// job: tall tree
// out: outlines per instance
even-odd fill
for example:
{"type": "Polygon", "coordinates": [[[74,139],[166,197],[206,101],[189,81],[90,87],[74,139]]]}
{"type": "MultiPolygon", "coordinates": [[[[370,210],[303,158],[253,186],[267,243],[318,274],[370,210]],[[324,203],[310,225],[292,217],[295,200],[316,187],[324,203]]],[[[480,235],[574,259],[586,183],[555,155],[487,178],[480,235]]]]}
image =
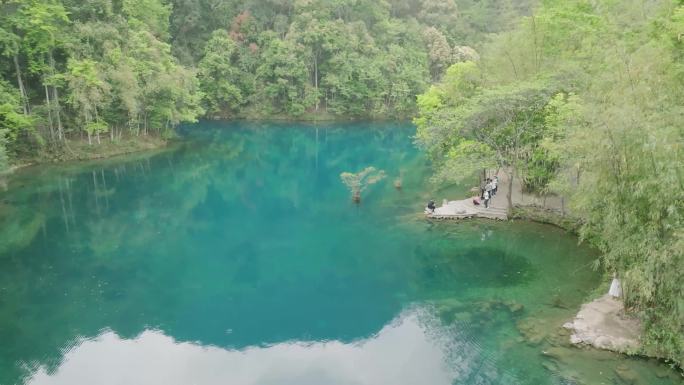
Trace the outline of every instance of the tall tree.
{"type": "Polygon", "coordinates": [[[55,1],[43,0],[30,0],[27,5],[19,10],[18,21],[19,26],[24,32],[25,48],[29,58],[29,68],[33,73],[40,74],[45,91],[45,96],[51,131],[53,139],[64,140],[64,131],[62,121],[62,114],[58,89],[61,82],[61,77],[58,71],[55,56],[55,50],[63,48],[67,37],[67,28],[69,24],[68,14],[63,5],[55,1]],[[56,138],[53,127],[55,122],[57,127],[56,138]]]}
{"type": "Polygon", "coordinates": [[[208,113],[230,116],[236,113],[246,101],[246,96],[243,92],[251,82],[249,73],[242,72],[237,64],[238,47],[226,30],[217,30],[212,35],[205,48],[205,55],[199,63],[199,75],[201,87],[205,94],[204,96],[207,103],[207,109],[208,113]]]}
{"type": "Polygon", "coordinates": [[[79,114],[80,122],[87,132],[89,144],[92,144],[92,135],[95,134],[99,145],[100,142],[100,133],[108,131],[108,125],[100,118],[101,111],[104,107],[105,99],[109,94],[110,91],[107,83],[103,81],[101,72],[97,67],[97,63],[90,59],[80,60],[71,59],[68,64],[68,72],[66,77],[68,82],[69,89],[71,93],[68,98],[69,102],[79,114]]]}
{"type": "Polygon", "coordinates": [[[26,115],[21,113],[21,103],[20,94],[6,82],[0,80],[0,173],[4,172],[9,164],[9,153],[13,144],[14,144],[21,133],[31,129],[32,120],[26,115]]]}
{"type": "Polygon", "coordinates": [[[12,59],[18,88],[20,92],[22,108],[24,115],[28,115],[30,108],[26,89],[24,83],[24,78],[20,63],[19,57],[22,43],[21,38],[17,33],[18,21],[16,10],[17,4],[8,4],[1,7],[8,8],[12,5],[16,8],[12,12],[8,9],[3,9],[3,12],[0,16],[0,44],[3,48],[2,52],[2,56],[12,59]]]}

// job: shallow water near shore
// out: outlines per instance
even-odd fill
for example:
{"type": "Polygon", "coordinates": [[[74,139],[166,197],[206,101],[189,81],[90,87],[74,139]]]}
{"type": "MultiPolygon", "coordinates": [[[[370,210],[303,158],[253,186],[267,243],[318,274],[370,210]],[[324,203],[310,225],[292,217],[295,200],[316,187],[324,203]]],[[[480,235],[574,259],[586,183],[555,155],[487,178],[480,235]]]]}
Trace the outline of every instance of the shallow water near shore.
{"type": "MultiPolygon", "coordinates": [[[[561,326],[600,283],[600,275],[589,267],[597,254],[557,228],[526,222],[427,222],[420,213],[427,199],[455,198],[426,188],[430,170],[426,158],[412,145],[413,126],[401,123],[287,124],[206,122],[182,127],[180,144],[162,153],[121,157],[109,161],[25,169],[13,176],[0,198],[0,384],[437,384],[682,384],[679,374],[654,361],[570,347],[561,326]],[[369,165],[384,170],[389,177],[363,192],[361,205],[354,205],[338,174],[358,171],[369,165]]],[[[470,186],[452,188],[448,194],[464,194],[470,186]]]]}

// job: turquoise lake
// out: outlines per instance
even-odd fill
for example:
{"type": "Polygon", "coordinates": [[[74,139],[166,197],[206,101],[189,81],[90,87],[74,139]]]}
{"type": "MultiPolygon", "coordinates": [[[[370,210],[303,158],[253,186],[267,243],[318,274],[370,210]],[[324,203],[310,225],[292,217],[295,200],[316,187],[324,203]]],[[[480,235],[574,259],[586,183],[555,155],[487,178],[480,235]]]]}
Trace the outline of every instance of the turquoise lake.
{"type": "Polygon", "coordinates": [[[471,186],[457,186],[438,191],[429,184],[430,163],[412,143],[413,127],[407,123],[338,123],[334,124],[205,122],[179,128],[180,139],[164,150],[94,162],[26,168],[5,181],[0,196],[0,384],[95,384],[196,385],[225,384],[355,384],[429,385],[456,384],[683,384],[677,373],[654,361],[571,347],[560,325],[573,317],[582,302],[607,286],[591,266],[598,253],[556,227],[519,221],[429,222],[421,214],[427,199],[462,198],[471,186]],[[355,206],[339,174],[345,171],[358,172],[369,165],[384,170],[388,177],[363,192],[361,204],[355,206]]]}

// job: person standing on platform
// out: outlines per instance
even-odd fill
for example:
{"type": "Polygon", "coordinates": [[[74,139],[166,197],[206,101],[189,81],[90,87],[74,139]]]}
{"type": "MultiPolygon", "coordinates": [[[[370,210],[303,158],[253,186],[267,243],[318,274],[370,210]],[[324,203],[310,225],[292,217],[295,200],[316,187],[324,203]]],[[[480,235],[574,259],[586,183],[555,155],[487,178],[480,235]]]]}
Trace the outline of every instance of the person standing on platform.
{"type": "Polygon", "coordinates": [[[492,195],[492,191],[493,187],[492,180],[488,178],[487,180],[487,184],[485,186],[485,193],[489,193],[488,194],[491,200],[492,195]]]}

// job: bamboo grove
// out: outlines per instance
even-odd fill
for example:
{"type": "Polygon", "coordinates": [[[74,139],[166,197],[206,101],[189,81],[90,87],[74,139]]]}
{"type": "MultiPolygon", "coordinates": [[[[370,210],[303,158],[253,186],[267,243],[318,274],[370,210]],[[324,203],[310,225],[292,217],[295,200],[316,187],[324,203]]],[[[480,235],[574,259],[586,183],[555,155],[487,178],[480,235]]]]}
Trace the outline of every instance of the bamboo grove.
{"type": "Polygon", "coordinates": [[[512,30],[498,35],[484,46],[480,61],[457,63],[451,66],[442,80],[418,97],[417,142],[430,153],[436,165],[435,181],[446,182],[468,178],[483,167],[497,167],[521,178],[524,188],[544,194],[555,193],[571,198],[570,212],[579,219],[581,237],[597,246],[602,253],[596,267],[622,278],[627,305],[644,320],[645,350],[681,365],[684,361],[684,208],[684,163],[682,147],[684,135],[684,2],[664,0],[644,1],[549,1],[542,3],[532,16],[526,17],[512,30]]]}

